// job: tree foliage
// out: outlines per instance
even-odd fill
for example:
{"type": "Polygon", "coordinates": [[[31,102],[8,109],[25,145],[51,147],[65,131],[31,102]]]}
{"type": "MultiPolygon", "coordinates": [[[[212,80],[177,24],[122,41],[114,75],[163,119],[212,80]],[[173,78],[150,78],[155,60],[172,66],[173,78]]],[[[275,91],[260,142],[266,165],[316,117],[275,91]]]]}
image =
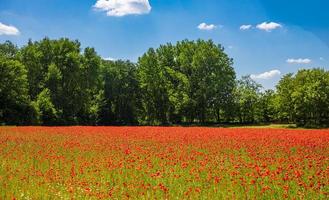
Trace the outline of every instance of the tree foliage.
{"type": "Polygon", "coordinates": [[[25,67],[19,62],[15,60],[0,59],[0,113],[0,123],[13,124],[26,124],[30,122],[30,115],[33,114],[28,93],[28,88],[27,73],[25,67]]]}
{"type": "Polygon", "coordinates": [[[187,121],[192,122],[196,121],[204,123],[210,119],[220,118],[216,115],[221,111],[225,111],[233,91],[235,83],[235,73],[232,66],[233,62],[224,52],[224,49],[220,46],[215,45],[212,41],[205,41],[201,40],[195,41],[189,41],[185,40],[174,45],[170,44],[162,45],[157,50],[151,49],[139,59],[138,66],[138,72],[145,112],[150,122],[167,123],[187,121]]]}
{"type": "Polygon", "coordinates": [[[112,61],[103,60],[94,49],[89,47],[82,49],[78,40],[74,41],[64,38],[56,40],[45,38],[39,41],[30,41],[21,48],[8,41],[0,45],[0,123],[3,124],[80,125],[109,125],[146,124],[157,125],[162,124],[197,123],[269,123],[274,122],[295,123],[301,126],[329,126],[329,72],[323,69],[315,69],[301,70],[294,74],[284,75],[274,90],[263,90],[262,86],[248,76],[244,76],[237,81],[233,65],[233,61],[225,52],[224,48],[210,40],[200,40],[194,41],[184,40],[174,44],[168,43],[155,49],[151,48],[139,58],[137,63],[122,60],[112,61]]]}
{"type": "Polygon", "coordinates": [[[313,126],[328,125],[329,123],[329,72],[322,69],[304,69],[298,71],[297,75],[289,74],[282,78],[282,79],[277,86],[278,104],[278,112],[280,117],[291,122],[294,122],[302,126],[313,126]]]}

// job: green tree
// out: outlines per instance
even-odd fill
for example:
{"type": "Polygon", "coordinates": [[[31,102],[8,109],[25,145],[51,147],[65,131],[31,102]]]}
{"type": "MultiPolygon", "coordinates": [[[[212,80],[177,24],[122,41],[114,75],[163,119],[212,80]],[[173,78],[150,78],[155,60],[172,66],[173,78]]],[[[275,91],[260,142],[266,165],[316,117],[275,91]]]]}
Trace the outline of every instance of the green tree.
{"type": "Polygon", "coordinates": [[[329,109],[329,72],[322,69],[315,69],[303,69],[298,71],[296,74],[297,75],[289,74],[283,77],[280,81],[277,86],[277,99],[278,115],[281,121],[287,121],[291,123],[293,122],[300,126],[328,126],[329,122],[329,115],[328,117],[329,109]]]}
{"type": "Polygon", "coordinates": [[[183,118],[184,112],[188,104],[190,99],[189,98],[188,93],[190,86],[190,84],[186,75],[179,71],[171,68],[169,67],[165,67],[165,72],[166,76],[165,83],[166,91],[168,95],[169,107],[169,121],[174,123],[178,123],[182,122],[183,118]]]}
{"type": "Polygon", "coordinates": [[[140,57],[137,64],[127,61],[104,61],[97,54],[95,49],[87,47],[82,51],[79,41],[73,41],[64,38],[56,40],[44,39],[34,42],[30,41],[20,49],[12,43],[8,41],[0,45],[0,123],[11,124],[26,124],[63,125],[80,124],[84,125],[113,124],[160,124],[194,122],[202,123],[211,122],[233,122],[237,120],[241,123],[278,122],[296,123],[301,126],[329,126],[329,72],[323,69],[317,69],[299,70],[296,74],[286,74],[276,86],[276,91],[268,90],[261,92],[261,86],[248,76],[244,76],[241,80],[236,81],[235,72],[233,68],[233,60],[228,57],[223,48],[212,41],[199,40],[195,41],[184,40],[174,44],[168,43],[156,49],[151,48],[140,57]]]}
{"type": "Polygon", "coordinates": [[[142,96],[142,104],[144,111],[144,119],[148,122],[154,124],[160,123],[164,124],[168,123],[169,99],[166,86],[165,69],[159,65],[158,56],[155,50],[151,48],[143,56],[139,58],[138,65],[138,70],[137,74],[140,85],[140,89],[142,96]]]}
{"type": "MultiPolygon", "coordinates": [[[[82,57],[80,54],[80,43],[77,41],[71,41],[67,39],[61,39],[57,41],[53,41],[53,48],[54,58],[52,62],[58,69],[61,75],[61,79],[60,84],[57,89],[58,93],[51,91],[53,99],[53,102],[57,110],[60,110],[62,113],[61,120],[62,118],[65,124],[79,124],[79,118],[78,113],[83,109],[84,99],[84,89],[82,83],[83,79],[81,67],[82,57]]],[[[51,88],[51,86],[48,87],[51,88]]]]}
{"type": "Polygon", "coordinates": [[[49,89],[44,89],[38,96],[36,102],[35,102],[39,116],[40,123],[44,125],[56,125],[59,119],[58,118],[58,113],[51,99],[51,93],[49,89]]]}
{"type": "Polygon", "coordinates": [[[235,87],[235,72],[232,66],[234,62],[225,53],[223,48],[219,45],[215,45],[212,41],[207,41],[197,40],[197,48],[194,54],[192,65],[195,70],[192,74],[193,86],[195,92],[194,96],[196,104],[196,110],[198,114],[198,119],[202,122],[209,118],[211,119],[215,118],[218,123],[221,119],[221,115],[227,116],[228,109],[232,100],[232,94],[235,87]]]}
{"type": "Polygon", "coordinates": [[[1,57],[3,58],[12,59],[16,59],[18,51],[18,47],[11,42],[9,41],[7,41],[1,44],[0,45],[0,59],[1,57]]]}
{"type": "Polygon", "coordinates": [[[183,113],[185,108],[189,101],[188,93],[190,85],[189,86],[189,81],[186,75],[182,71],[180,67],[177,62],[176,47],[169,43],[168,44],[160,46],[156,51],[158,62],[159,67],[161,71],[161,77],[164,79],[162,80],[164,84],[163,93],[166,94],[167,99],[162,100],[165,104],[167,109],[166,114],[166,121],[169,122],[180,123],[183,119],[183,113]]]}
{"type": "Polygon", "coordinates": [[[82,55],[79,42],[63,38],[58,40],[51,40],[47,38],[36,42],[29,41],[27,45],[22,48],[20,52],[20,58],[22,62],[27,67],[29,86],[29,93],[33,101],[37,101],[38,95],[48,88],[51,102],[54,106],[57,115],[60,120],[55,120],[60,124],[96,124],[98,116],[98,100],[101,93],[100,89],[100,79],[99,72],[101,59],[93,48],[86,48],[82,55]]]}
{"type": "Polygon", "coordinates": [[[27,74],[29,85],[29,94],[32,100],[35,100],[40,92],[45,88],[45,80],[48,70],[48,68],[51,63],[53,58],[52,43],[47,37],[39,42],[33,42],[29,40],[28,44],[20,50],[20,61],[26,66],[27,70],[27,74]]]}
{"type": "Polygon", "coordinates": [[[102,106],[102,114],[104,118],[102,123],[107,124],[133,124],[138,122],[139,95],[139,89],[137,77],[137,70],[136,65],[128,61],[124,61],[120,60],[118,61],[104,61],[103,64],[102,75],[104,83],[104,98],[105,102],[102,106]]]}
{"type": "Polygon", "coordinates": [[[294,90],[291,95],[294,106],[295,120],[297,124],[304,126],[319,126],[322,124],[328,124],[329,102],[329,72],[322,69],[310,69],[308,70],[299,70],[294,78],[293,82],[294,86],[294,90]]]}
{"type": "Polygon", "coordinates": [[[80,121],[85,124],[91,124],[96,125],[100,120],[100,115],[99,117],[102,102],[103,98],[103,93],[100,73],[101,67],[101,58],[97,54],[94,48],[87,47],[84,51],[81,66],[80,68],[81,72],[81,77],[78,78],[81,79],[81,83],[82,87],[81,86],[83,102],[82,108],[79,113],[80,121]]]}
{"type": "Polygon", "coordinates": [[[18,124],[18,125],[31,123],[34,121],[35,113],[30,103],[30,99],[28,93],[28,88],[27,73],[25,67],[19,61],[0,58],[0,123],[11,124],[18,124]]]}
{"type": "Polygon", "coordinates": [[[207,41],[202,40],[194,41],[185,40],[181,42],[178,42],[175,46],[171,44],[161,45],[157,50],[151,49],[139,59],[138,75],[143,96],[143,103],[146,115],[155,121],[164,123],[171,122],[180,122],[184,120],[192,122],[196,119],[202,123],[216,119],[219,121],[222,116],[228,117],[222,113],[228,114],[228,109],[231,105],[235,83],[235,73],[232,66],[233,62],[224,52],[222,47],[214,44],[211,40],[207,41]]]}
{"type": "Polygon", "coordinates": [[[237,83],[237,87],[235,91],[236,105],[238,109],[238,116],[240,123],[254,123],[257,121],[258,111],[258,106],[260,91],[261,85],[257,83],[252,79],[248,76],[243,76],[237,83]]]}
{"type": "Polygon", "coordinates": [[[283,76],[279,82],[276,87],[277,93],[277,102],[276,106],[278,111],[278,118],[283,122],[293,123],[294,121],[294,111],[293,113],[294,107],[292,98],[292,94],[294,90],[295,86],[293,80],[293,75],[294,74],[290,73],[284,76],[283,76]]]}
{"type": "Polygon", "coordinates": [[[275,91],[273,90],[266,90],[260,94],[258,104],[257,103],[260,115],[258,117],[258,121],[267,123],[276,121],[276,106],[275,108],[276,98],[275,91]]]}

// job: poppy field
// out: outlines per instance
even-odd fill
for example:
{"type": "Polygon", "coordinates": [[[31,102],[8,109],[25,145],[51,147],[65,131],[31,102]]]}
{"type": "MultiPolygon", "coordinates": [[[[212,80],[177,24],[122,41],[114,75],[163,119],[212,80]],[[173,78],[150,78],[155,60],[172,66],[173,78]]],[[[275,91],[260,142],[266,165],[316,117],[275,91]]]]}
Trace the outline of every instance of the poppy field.
{"type": "Polygon", "coordinates": [[[0,127],[0,199],[184,199],[329,199],[329,130],[290,130],[286,129],[190,128],[173,127],[169,128],[157,127],[0,127]]]}

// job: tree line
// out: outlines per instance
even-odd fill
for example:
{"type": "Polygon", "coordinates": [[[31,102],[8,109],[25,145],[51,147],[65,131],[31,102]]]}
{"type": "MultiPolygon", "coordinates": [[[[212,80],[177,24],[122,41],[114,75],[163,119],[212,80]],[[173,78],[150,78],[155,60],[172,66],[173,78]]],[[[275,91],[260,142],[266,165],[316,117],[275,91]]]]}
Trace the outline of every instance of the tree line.
{"type": "Polygon", "coordinates": [[[169,43],[161,46],[156,49],[151,48],[134,63],[127,60],[110,61],[102,59],[93,48],[89,47],[82,49],[79,41],[74,41],[64,38],[56,40],[45,38],[39,41],[30,41],[24,46],[20,48],[8,41],[0,45],[0,124],[10,125],[164,125],[190,123],[231,123],[250,124],[275,122],[280,123],[295,123],[301,126],[329,126],[329,72],[324,69],[303,69],[294,74],[286,74],[277,85],[275,90],[263,90],[262,86],[248,76],[237,79],[232,60],[225,52],[223,47],[210,40],[200,40],[194,41],[184,40],[173,44],[169,43]]]}

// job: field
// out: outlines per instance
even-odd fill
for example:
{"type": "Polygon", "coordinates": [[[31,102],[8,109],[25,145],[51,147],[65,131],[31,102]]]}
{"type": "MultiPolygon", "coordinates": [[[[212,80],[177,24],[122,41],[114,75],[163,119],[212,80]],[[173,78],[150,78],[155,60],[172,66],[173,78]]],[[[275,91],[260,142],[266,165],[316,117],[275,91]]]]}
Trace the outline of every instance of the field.
{"type": "Polygon", "coordinates": [[[221,128],[183,128],[175,127],[171,128],[151,127],[58,127],[48,128],[36,127],[1,127],[0,132],[0,199],[285,199],[329,199],[329,130],[252,129],[244,128],[225,129],[221,128]]]}

